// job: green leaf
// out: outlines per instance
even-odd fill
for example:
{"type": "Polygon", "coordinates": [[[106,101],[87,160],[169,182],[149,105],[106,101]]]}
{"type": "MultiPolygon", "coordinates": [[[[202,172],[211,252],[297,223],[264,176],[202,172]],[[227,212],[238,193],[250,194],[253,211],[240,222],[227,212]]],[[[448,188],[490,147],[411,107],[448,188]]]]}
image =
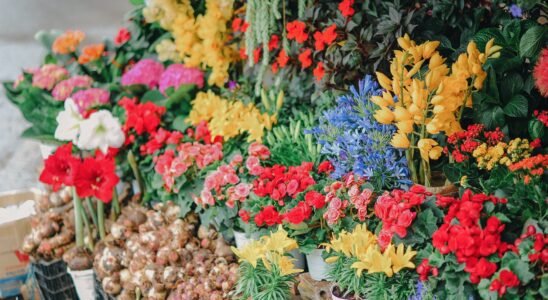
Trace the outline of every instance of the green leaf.
{"type": "Polygon", "coordinates": [[[495,28],[487,28],[481,30],[477,32],[473,39],[477,44],[478,49],[484,49],[486,44],[489,40],[493,38],[495,39],[495,43],[493,44],[503,46],[505,45],[505,39],[503,35],[501,33],[499,29],[495,28]]]}
{"type": "Polygon", "coordinates": [[[528,101],[526,97],[518,94],[519,95],[514,95],[509,102],[505,105],[504,109],[504,113],[509,116],[512,117],[525,117],[527,116],[528,108],[528,101]]]}
{"type": "Polygon", "coordinates": [[[526,31],[522,37],[520,41],[519,48],[519,52],[520,56],[530,58],[536,56],[542,47],[544,42],[544,36],[546,32],[546,27],[542,26],[534,26],[526,31]]]}
{"type": "Polygon", "coordinates": [[[529,265],[525,262],[519,259],[518,259],[511,261],[508,266],[510,270],[516,274],[520,280],[523,285],[527,285],[528,284],[530,280],[534,278],[534,274],[529,270],[529,265]]]}
{"type": "Polygon", "coordinates": [[[506,223],[510,223],[511,221],[506,215],[500,212],[496,212],[498,213],[495,213],[495,215],[501,222],[506,223]]]}
{"type": "Polygon", "coordinates": [[[502,79],[500,85],[501,97],[502,101],[511,99],[514,95],[520,92],[523,88],[524,83],[522,77],[517,73],[510,73],[510,74],[502,79]]]}
{"type": "Polygon", "coordinates": [[[542,274],[540,289],[539,287],[539,292],[544,299],[548,298],[548,274],[544,274],[543,276],[542,274]]]}
{"type": "Polygon", "coordinates": [[[503,127],[504,123],[505,123],[504,112],[502,108],[498,106],[493,106],[489,108],[488,108],[484,111],[480,113],[480,122],[485,125],[486,129],[491,130],[495,129],[497,127],[503,127]]]}
{"type": "Polygon", "coordinates": [[[541,138],[544,136],[545,132],[545,128],[544,124],[540,121],[535,118],[530,120],[528,125],[529,133],[532,139],[541,138]]]}

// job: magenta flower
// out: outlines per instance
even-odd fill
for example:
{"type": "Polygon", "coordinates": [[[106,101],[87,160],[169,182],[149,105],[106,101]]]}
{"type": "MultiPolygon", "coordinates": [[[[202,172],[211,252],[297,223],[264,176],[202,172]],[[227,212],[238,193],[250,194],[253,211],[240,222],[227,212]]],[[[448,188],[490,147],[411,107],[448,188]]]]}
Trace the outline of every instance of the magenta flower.
{"type": "Polygon", "coordinates": [[[176,91],[182,84],[194,84],[201,88],[203,87],[204,83],[204,74],[200,69],[187,67],[181,64],[171,64],[162,74],[160,78],[159,85],[159,89],[165,96],[165,92],[168,88],[173,87],[176,91]]]}
{"type": "Polygon", "coordinates": [[[57,100],[62,101],[66,100],[73,92],[75,88],[89,88],[93,81],[91,77],[84,75],[78,75],[62,81],[57,84],[53,90],[52,93],[53,98],[57,100]]]}
{"type": "Polygon", "coordinates": [[[146,85],[151,89],[157,86],[159,82],[161,74],[163,73],[164,69],[163,65],[159,62],[152,59],[142,59],[137,63],[128,71],[122,76],[121,80],[121,84],[124,86],[139,84],[146,85]]]}
{"type": "Polygon", "coordinates": [[[71,96],[74,102],[78,108],[79,112],[82,113],[86,112],[90,107],[102,104],[108,103],[110,95],[108,91],[98,88],[89,88],[91,89],[82,90],[78,91],[71,96]]]}

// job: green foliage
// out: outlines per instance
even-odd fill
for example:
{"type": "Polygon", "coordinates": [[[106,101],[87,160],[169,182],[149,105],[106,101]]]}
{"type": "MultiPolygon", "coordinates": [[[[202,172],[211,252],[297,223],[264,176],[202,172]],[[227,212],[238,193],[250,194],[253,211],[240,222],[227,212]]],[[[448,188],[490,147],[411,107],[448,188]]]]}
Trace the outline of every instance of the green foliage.
{"type": "Polygon", "coordinates": [[[294,281],[294,277],[291,275],[282,275],[276,264],[271,264],[271,268],[269,271],[263,263],[262,260],[258,260],[255,269],[249,262],[242,262],[239,269],[240,275],[235,291],[235,293],[239,299],[255,299],[266,300],[289,299],[291,287],[294,281]]]}
{"type": "Polygon", "coordinates": [[[343,255],[338,255],[337,261],[330,265],[328,272],[328,279],[336,284],[338,289],[342,293],[341,297],[361,297],[363,294],[363,290],[366,285],[367,276],[358,276],[355,269],[351,267],[353,263],[358,261],[358,259],[353,257],[347,257],[343,255]]]}
{"type": "Polygon", "coordinates": [[[305,129],[313,127],[315,120],[314,115],[310,113],[307,114],[301,111],[296,111],[294,118],[290,119],[289,124],[276,126],[270,131],[266,133],[265,144],[270,148],[271,154],[271,162],[274,164],[280,164],[288,166],[294,166],[299,165],[303,162],[311,162],[318,164],[321,160],[321,146],[314,139],[312,135],[303,133],[305,129]]]}

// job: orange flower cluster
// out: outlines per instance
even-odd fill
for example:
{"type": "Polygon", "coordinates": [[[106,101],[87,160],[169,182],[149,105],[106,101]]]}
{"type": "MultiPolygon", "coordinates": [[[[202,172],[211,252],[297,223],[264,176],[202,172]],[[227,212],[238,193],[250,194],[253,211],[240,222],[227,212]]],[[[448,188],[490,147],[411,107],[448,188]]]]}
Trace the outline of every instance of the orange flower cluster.
{"type": "Polygon", "coordinates": [[[102,56],[104,52],[105,46],[104,44],[93,44],[87,46],[82,49],[82,52],[78,58],[78,63],[81,64],[85,64],[94,61],[98,59],[102,56]]]}
{"type": "Polygon", "coordinates": [[[85,38],[85,34],[81,31],[67,31],[55,39],[52,45],[52,49],[53,53],[58,54],[69,54],[75,52],[77,47],[85,38]]]}
{"type": "Polygon", "coordinates": [[[541,176],[548,167],[548,154],[540,154],[535,156],[524,159],[509,166],[510,171],[514,172],[517,171],[524,171],[527,173],[524,177],[525,184],[529,183],[531,179],[531,176],[541,176]]]}

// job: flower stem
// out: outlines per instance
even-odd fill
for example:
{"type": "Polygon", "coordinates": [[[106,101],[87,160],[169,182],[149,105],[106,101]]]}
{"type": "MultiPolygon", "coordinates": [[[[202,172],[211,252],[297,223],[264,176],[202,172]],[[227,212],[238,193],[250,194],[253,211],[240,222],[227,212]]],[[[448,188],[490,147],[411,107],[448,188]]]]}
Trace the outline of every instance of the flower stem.
{"type": "Polygon", "coordinates": [[[112,207],[116,218],[120,213],[120,206],[119,202],[118,195],[116,188],[113,189],[113,194],[112,207]]]}
{"type": "Polygon", "coordinates": [[[78,247],[82,247],[84,246],[83,227],[83,222],[81,212],[82,208],[80,199],[77,194],[75,189],[73,186],[72,190],[73,198],[74,211],[75,219],[75,224],[76,246],[78,247]]]}
{"type": "Polygon", "coordinates": [[[87,245],[89,250],[92,251],[94,250],[94,239],[93,232],[86,214],[84,208],[83,210],[83,206],[81,210],[80,209],[81,216],[84,222],[84,226],[85,230],[88,234],[88,243],[87,245]]]}
{"type": "Polygon", "coordinates": [[[104,221],[105,223],[104,207],[104,203],[100,200],[98,200],[97,205],[97,211],[98,227],[100,239],[102,240],[106,237],[105,228],[104,221]]]}
{"type": "Polygon", "coordinates": [[[86,198],[86,203],[90,212],[90,214],[92,217],[93,222],[96,227],[98,226],[98,222],[96,213],[92,202],[91,198],[87,197],[89,198],[86,198]]]}
{"type": "Polygon", "coordinates": [[[129,151],[128,154],[127,158],[131,168],[137,181],[140,191],[141,197],[139,198],[143,199],[142,198],[145,193],[145,189],[141,175],[135,159],[135,157],[132,151],[129,151]]]}

